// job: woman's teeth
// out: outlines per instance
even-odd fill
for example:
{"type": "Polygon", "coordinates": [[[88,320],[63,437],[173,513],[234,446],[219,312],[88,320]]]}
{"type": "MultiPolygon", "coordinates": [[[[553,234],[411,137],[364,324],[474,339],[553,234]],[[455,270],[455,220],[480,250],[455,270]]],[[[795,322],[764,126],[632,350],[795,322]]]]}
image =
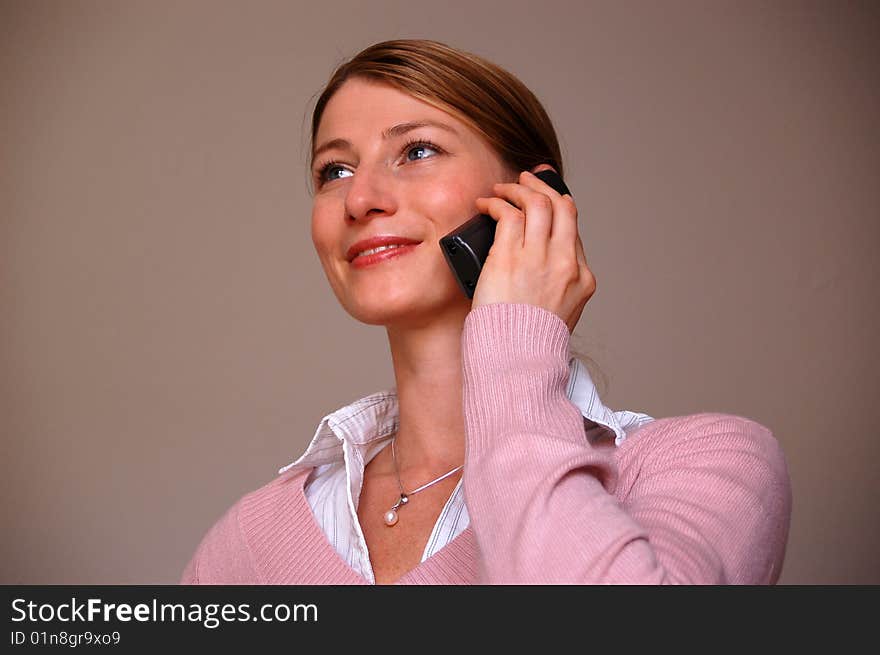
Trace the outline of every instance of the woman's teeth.
{"type": "Polygon", "coordinates": [[[400,247],[400,245],[387,245],[385,246],[381,246],[377,248],[367,250],[360,252],[357,256],[369,255],[388,249],[400,247]]]}

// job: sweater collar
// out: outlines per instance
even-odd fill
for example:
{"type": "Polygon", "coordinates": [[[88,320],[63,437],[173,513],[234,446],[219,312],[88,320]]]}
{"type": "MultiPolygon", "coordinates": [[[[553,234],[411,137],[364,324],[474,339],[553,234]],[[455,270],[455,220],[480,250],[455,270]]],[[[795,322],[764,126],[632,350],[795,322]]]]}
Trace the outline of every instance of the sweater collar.
{"type": "MultiPolygon", "coordinates": [[[[373,450],[371,446],[382,442],[397,430],[399,422],[398,400],[396,386],[364,397],[329,414],[322,418],[306,451],[297,459],[279,470],[279,474],[295,469],[315,467],[344,460],[344,443],[361,451],[373,450]]],[[[612,411],[603,404],[585,365],[575,357],[569,359],[569,380],[566,393],[571,402],[579,408],[585,420],[604,428],[618,446],[625,440],[628,433],[653,419],[649,415],[627,411],[612,411]]]]}

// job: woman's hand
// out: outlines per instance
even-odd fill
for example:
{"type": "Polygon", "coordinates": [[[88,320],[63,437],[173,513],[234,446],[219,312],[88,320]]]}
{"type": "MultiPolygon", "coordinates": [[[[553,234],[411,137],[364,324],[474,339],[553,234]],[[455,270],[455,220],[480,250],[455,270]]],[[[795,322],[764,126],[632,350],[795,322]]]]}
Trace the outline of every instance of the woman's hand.
{"type": "MultiPolygon", "coordinates": [[[[518,183],[496,184],[493,189],[497,197],[476,199],[477,210],[497,220],[495,239],[477,282],[471,308],[493,303],[524,303],[538,306],[557,314],[565,323],[572,334],[586,304],[596,290],[596,279],[588,267],[578,230],[576,205],[570,195],[563,196],[529,172],[523,171],[518,183]]],[[[545,164],[535,168],[535,172],[553,167],[545,164]]]]}

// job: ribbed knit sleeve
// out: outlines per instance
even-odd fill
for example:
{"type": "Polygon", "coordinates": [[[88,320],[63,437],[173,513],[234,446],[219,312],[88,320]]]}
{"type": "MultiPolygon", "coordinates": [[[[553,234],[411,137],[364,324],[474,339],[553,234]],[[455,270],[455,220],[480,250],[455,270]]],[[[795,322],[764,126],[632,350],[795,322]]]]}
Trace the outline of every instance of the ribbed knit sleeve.
{"type": "Polygon", "coordinates": [[[771,584],[778,578],[787,540],[791,502],[790,484],[784,456],[771,432],[754,421],[732,415],[711,413],[660,419],[643,426],[617,449],[590,444],[581,413],[567,397],[569,334],[566,324],[553,313],[533,305],[503,303],[476,307],[466,318],[462,335],[463,393],[466,433],[464,492],[477,546],[478,584],[575,583],[666,584],[771,584]]]}

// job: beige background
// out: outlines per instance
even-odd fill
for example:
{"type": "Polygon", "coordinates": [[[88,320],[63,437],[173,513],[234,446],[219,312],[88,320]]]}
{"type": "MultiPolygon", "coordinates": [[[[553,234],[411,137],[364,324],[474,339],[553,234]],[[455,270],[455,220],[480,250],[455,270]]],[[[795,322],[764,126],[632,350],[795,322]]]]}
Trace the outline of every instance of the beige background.
{"type": "Polygon", "coordinates": [[[394,383],[383,329],[356,323],[337,305],[311,246],[305,164],[308,120],[315,97],[336,65],[369,44],[391,38],[433,38],[486,56],[520,76],[545,103],[562,139],[569,183],[579,204],[582,239],[600,285],[577,327],[575,345],[595,357],[608,379],[605,404],[661,417],[714,410],[752,417],[771,428],[787,454],[793,483],[794,511],[783,583],[880,583],[878,501],[878,233],[880,229],[878,18],[877,4],[772,2],[334,2],[8,2],[0,4],[0,399],[3,583],[175,583],[203,533],[234,500],[268,481],[305,447],[322,415],[394,383]]]}

